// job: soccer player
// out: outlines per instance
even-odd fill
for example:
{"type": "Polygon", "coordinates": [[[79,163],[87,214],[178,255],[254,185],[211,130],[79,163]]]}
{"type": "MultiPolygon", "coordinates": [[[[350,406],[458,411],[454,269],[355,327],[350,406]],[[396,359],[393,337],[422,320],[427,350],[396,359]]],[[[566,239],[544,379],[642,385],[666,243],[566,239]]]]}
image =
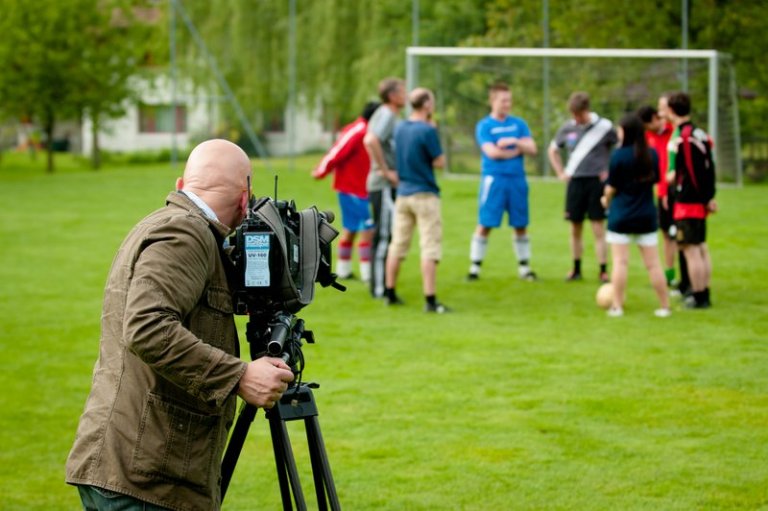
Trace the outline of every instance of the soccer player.
{"type": "Polygon", "coordinates": [[[335,171],[333,187],[337,192],[342,218],[342,232],[339,240],[336,272],[341,279],[352,279],[352,251],[356,235],[361,233],[358,246],[360,275],[362,281],[366,282],[370,280],[371,266],[370,262],[373,227],[366,183],[370,165],[370,160],[362,140],[366,134],[368,121],[379,106],[378,102],[369,102],[364,108],[361,116],[343,128],[338,139],[312,173],[313,177],[320,179],[335,171]]]}
{"type": "Polygon", "coordinates": [[[677,241],[685,257],[692,294],[685,300],[686,307],[701,309],[711,307],[709,284],[711,276],[712,265],[706,242],[706,218],[709,213],[717,212],[717,204],[715,200],[715,168],[712,152],[712,141],[704,131],[694,126],[690,119],[691,104],[689,94],[678,92],[669,96],[668,101],[672,122],[679,131],[679,136],[675,136],[670,143],[670,158],[674,158],[674,171],[668,172],[668,183],[675,188],[675,202],[673,208],[673,218],[677,227],[677,241]]]}
{"type": "Polygon", "coordinates": [[[573,270],[566,276],[566,281],[582,280],[581,261],[583,249],[582,233],[584,216],[589,218],[595,240],[595,250],[599,265],[599,280],[604,283],[609,281],[606,262],[606,246],[604,221],[607,215],[601,203],[604,182],[607,178],[610,155],[618,140],[616,132],[610,120],[602,118],[590,110],[590,98],[586,92],[573,92],[569,98],[568,106],[573,118],[562,125],[557,132],[548,149],[549,160],[559,179],[567,183],[565,219],[571,223],[571,233],[570,238],[573,261],[573,270]],[[567,166],[563,166],[560,149],[566,149],[568,156],[567,166]]]}
{"type": "Polygon", "coordinates": [[[480,185],[478,222],[470,244],[470,265],[468,280],[478,280],[481,266],[486,254],[489,236],[492,229],[500,226],[504,212],[508,214],[508,222],[515,232],[513,244],[518,263],[518,274],[520,278],[532,281],[537,279],[530,266],[531,250],[527,230],[529,221],[528,190],[523,161],[523,155],[534,156],[537,152],[537,146],[524,119],[510,115],[512,104],[512,94],[507,84],[499,82],[489,88],[490,114],[476,124],[476,141],[481,151],[481,164],[482,176],[480,185]]]}
{"type": "MultiPolygon", "coordinates": [[[[666,281],[669,288],[675,286],[675,260],[678,250],[676,242],[670,231],[673,225],[671,209],[669,205],[666,175],[668,168],[668,155],[667,148],[674,129],[672,125],[667,119],[660,116],[660,112],[649,104],[640,108],[637,113],[643,123],[645,130],[645,135],[648,146],[654,149],[657,153],[659,165],[659,179],[656,187],[658,206],[657,205],[659,229],[662,231],[666,281]]],[[[666,96],[663,101],[666,107],[666,96]]]]}
{"type": "Polygon", "coordinates": [[[450,309],[436,300],[436,269],[442,254],[442,222],[440,208],[439,188],[435,180],[434,167],[444,167],[445,159],[436,129],[431,121],[435,101],[433,93],[426,88],[417,88],[410,93],[409,100],[412,110],[407,120],[399,124],[395,133],[396,156],[399,181],[395,206],[395,217],[393,238],[388,250],[386,280],[386,304],[391,305],[403,304],[396,293],[395,288],[401,263],[407,254],[415,226],[419,227],[422,287],[426,302],[424,311],[430,313],[445,313],[450,309]]]}
{"type": "Polygon", "coordinates": [[[394,132],[399,116],[400,110],[406,105],[406,91],[404,82],[397,78],[386,78],[379,83],[378,90],[382,105],[378,108],[369,121],[364,141],[371,162],[371,166],[367,182],[367,188],[372,206],[374,226],[372,262],[370,285],[371,294],[377,298],[384,296],[385,284],[385,267],[388,247],[390,239],[395,192],[398,182],[398,177],[395,166],[394,132]]]}

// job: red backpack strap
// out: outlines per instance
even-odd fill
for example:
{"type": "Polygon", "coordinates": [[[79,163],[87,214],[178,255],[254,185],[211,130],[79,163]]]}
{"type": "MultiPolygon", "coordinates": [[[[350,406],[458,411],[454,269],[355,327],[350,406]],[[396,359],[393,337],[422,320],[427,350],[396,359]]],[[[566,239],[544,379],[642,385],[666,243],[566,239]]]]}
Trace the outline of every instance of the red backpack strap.
{"type": "Polygon", "coordinates": [[[695,174],[693,170],[693,165],[691,147],[690,139],[693,129],[693,125],[689,124],[682,129],[681,134],[683,145],[683,149],[687,170],[693,185],[698,191],[698,185],[695,174]]]}

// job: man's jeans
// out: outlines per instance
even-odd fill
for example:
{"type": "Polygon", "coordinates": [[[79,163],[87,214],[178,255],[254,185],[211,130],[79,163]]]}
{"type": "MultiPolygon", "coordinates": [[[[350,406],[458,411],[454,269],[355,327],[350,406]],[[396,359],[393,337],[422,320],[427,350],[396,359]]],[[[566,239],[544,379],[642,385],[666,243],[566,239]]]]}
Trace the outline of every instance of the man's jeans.
{"type": "Polygon", "coordinates": [[[83,507],[85,511],[168,511],[167,508],[162,507],[139,500],[133,497],[97,487],[84,485],[77,485],[83,507]]]}

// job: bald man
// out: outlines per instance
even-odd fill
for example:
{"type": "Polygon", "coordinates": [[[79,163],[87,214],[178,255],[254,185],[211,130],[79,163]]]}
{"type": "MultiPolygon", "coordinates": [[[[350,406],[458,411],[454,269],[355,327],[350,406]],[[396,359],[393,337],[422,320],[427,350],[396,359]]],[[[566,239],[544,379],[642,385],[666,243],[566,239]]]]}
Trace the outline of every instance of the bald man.
{"type": "Polygon", "coordinates": [[[141,220],[125,238],[112,264],[104,295],[99,356],[94,369],[91,389],[66,466],[66,482],[77,486],[85,509],[147,509],[208,510],[221,508],[220,463],[235,410],[237,395],[252,405],[270,409],[281,396],[294,376],[283,360],[265,357],[248,363],[241,360],[222,248],[225,237],[243,220],[248,206],[251,163],[241,148],[225,140],[209,140],[198,145],[189,156],[183,176],[177,180],[176,191],[168,195],[165,206],[141,220]]]}

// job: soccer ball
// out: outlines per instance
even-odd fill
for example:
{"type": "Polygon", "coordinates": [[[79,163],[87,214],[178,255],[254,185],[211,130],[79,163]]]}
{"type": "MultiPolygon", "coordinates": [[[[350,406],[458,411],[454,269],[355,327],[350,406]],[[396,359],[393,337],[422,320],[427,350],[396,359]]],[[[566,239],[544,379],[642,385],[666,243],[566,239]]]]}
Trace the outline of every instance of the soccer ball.
{"type": "Polygon", "coordinates": [[[595,298],[597,305],[603,309],[607,309],[611,306],[614,293],[613,283],[603,283],[598,289],[595,298]]]}

